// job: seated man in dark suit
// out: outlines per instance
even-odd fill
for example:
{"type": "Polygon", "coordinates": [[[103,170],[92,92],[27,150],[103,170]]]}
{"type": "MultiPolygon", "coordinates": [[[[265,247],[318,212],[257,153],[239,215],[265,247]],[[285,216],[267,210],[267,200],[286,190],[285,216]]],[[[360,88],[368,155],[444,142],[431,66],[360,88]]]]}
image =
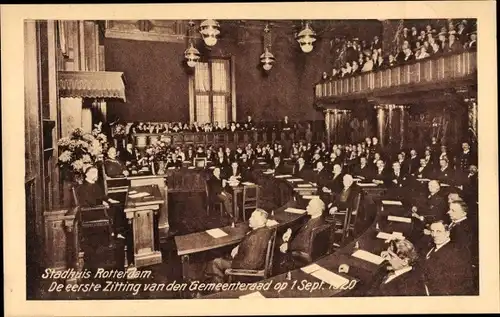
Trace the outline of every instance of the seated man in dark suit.
{"type": "Polygon", "coordinates": [[[448,218],[446,217],[447,205],[445,199],[441,196],[440,189],[441,188],[439,182],[436,180],[431,180],[428,184],[429,194],[424,204],[420,207],[414,206],[412,208],[412,216],[417,219],[427,224],[435,220],[442,220],[448,218]]]}
{"type": "Polygon", "coordinates": [[[272,170],[274,170],[274,174],[277,175],[284,174],[286,173],[286,169],[284,165],[279,156],[275,156],[273,159],[273,163],[271,167],[269,168],[272,170]]]}
{"type": "Polygon", "coordinates": [[[357,195],[361,193],[361,189],[354,181],[353,177],[349,174],[345,174],[342,179],[343,181],[343,188],[339,193],[334,195],[333,201],[328,205],[329,211],[330,214],[334,214],[338,211],[344,211],[347,209],[353,210],[351,209],[355,207],[354,204],[354,199],[357,195]]]}
{"type": "Polygon", "coordinates": [[[214,165],[224,170],[229,166],[229,162],[224,153],[222,152],[218,152],[217,155],[217,157],[214,162],[214,165]]]}
{"type": "Polygon", "coordinates": [[[209,198],[209,203],[221,202],[224,206],[226,213],[231,216],[232,219],[234,219],[232,204],[232,198],[230,194],[224,191],[227,181],[221,178],[221,170],[218,166],[213,170],[213,174],[207,182],[209,198]]]}
{"type": "Polygon", "coordinates": [[[122,231],[124,228],[125,222],[125,217],[123,212],[116,204],[121,203],[107,196],[102,186],[97,182],[99,178],[97,168],[93,166],[89,166],[84,169],[85,178],[84,182],[76,188],[76,193],[80,207],[94,207],[101,204],[108,208],[112,211],[112,216],[114,220],[114,231],[112,235],[113,237],[116,233],[117,238],[125,239],[122,231]]]}
{"type": "Polygon", "coordinates": [[[304,179],[305,177],[308,173],[308,169],[305,164],[305,159],[301,157],[297,160],[297,164],[294,166],[293,171],[293,176],[304,179]]]}
{"type": "Polygon", "coordinates": [[[126,148],[121,154],[121,160],[126,163],[124,164],[127,166],[133,164],[137,161],[137,153],[132,144],[131,143],[127,143],[126,148]]]}
{"type": "Polygon", "coordinates": [[[471,221],[467,216],[467,206],[464,201],[454,200],[449,205],[449,209],[448,214],[450,218],[449,230],[452,241],[463,250],[469,252],[473,261],[473,264],[478,264],[478,239],[476,226],[473,225],[471,221]]]}
{"type": "Polygon", "coordinates": [[[225,172],[225,177],[229,180],[241,180],[242,178],[241,169],[237,161],[233,161],[230,166],[227,169],[225,172]]]}
{"type": "Polygon", "coordinates": [[[273,231],[265,226],[268,218],[268,213],[258,207],[252,214],[249,220],[249,226],[251,229],[245,236],[238,246],[233,249],[231,253],[231,259],[223,258],[215,258],[208,267],[207,275],[212,276],[215,282],[224,282],[225,270],[231,268],[240,269],[259,270],[264,268],[267,248],[268,243],[273,231]]]}
{"type": "Polygon", "coordinates": [[[419,168],[420,164],[419,157],[418,159],[417,153],[415,149],[411,149],[410,152],[410,157],[408,160],[408,173],[411,175],[415,176],[415,175],[419,168]]]}
{"type": "Polygon", "coordinates": [[[363,156],[361,157],[360,158],[360,163],[356,165],[353,171],[353,175],[358,178],[360,178],[363,180],[369,180],[373,178],[373,171],[369,164],[368,166],[367,158],[363,156]]]}
{"type": "Polygon", "coordinates": [[[432,164],[429,162],[424,158],[420,158],[419,163],[420,161],[420,166],[412,175],[416,177],[417,178],[424,178],[428,179],[432,178],[433,174],[433,171],[432,164]]]}
{"type": "Polygon", "coordinates": [[[426,291],[423,276],[421,272],[415,265],[418,260],[418,254],[415,248],[411,242],[407,240],[392,240],[389,247],[386,251],[382,251],[381,256],[389,262],[388,268],[389,272],[383,276],[381,280],[376,280],[366,295],[373,296],[426,296],[426,291]]]}
{"type": "Polygon", "coordinates": [[[373,178],[372,182],[377,184],[380,185],[386,185],[386,186],[390,185],[390,176],[385,167],[385,163],[381,160],[379,160],[375,163],[377,168],[374,174],[373,173],[373,178]]]}
{"type": "Polygon", "coordinates": [[[390,174],[390,186],[393,187],[400,188],[405,187],[408,183],[409,182],[407,176],[402,172],[400,163],[395,161],[392,165],[392,171],[390,174]]]}
{"type": "Polygon", "coordinates": [[[130,174],[129,173],[125,168],[121,162],[117,160],[117,153],[116,148],[112,147],[111,146],[108,150],[107,154],[107,158],[104,162],[105,171],[107,176],[112,177],[120,177],[127,176],[130,174]]]}
{"type": "Polygon", "coordinates": [[[321,188],[327,185],[329,178],[329,174],[326,169],[323,162],[319,160],[316,164],[316,169],[314,172],[314,182],[318,186],[316,187],[321,188]]]}
{"type": "Polygon", "coordinates": [[[332,177],[326,186],[322,188],[322,193],[333,195],[331,194],[339,193],[342,189],[343,185],[342,180],[343,182],[343,175],[341,166],[339,164],[335,164],[333,167],[333,173],[332,177]]]}
{"type": "Polygon", "coordinates": [[[475,284],[471,258],[470,254],[462,249],[451,239],[449,226],[440,220],[431,223],[430,228],[430,232],[433,242],[425,253],[425,257],[420,264],[423,270],[427,291],[430,296],[441,295],[473,295],[479,293],[475,284]]]}
{"type": "Polygon", "coordinates": [[[471,205],[477,202],[478,202],[478,169],[476,165],[470,165],[468,175],[462,180],[463,186],[463,193],[464,199],[467,203],[471,205]]]}
{"type": "Polygon", "coordinates": [[[326,223],[323,214],[324,214],[325,206],[324,202],[318,198],[312,198],[306,207],[307,213],[310,217],[306,223],[295,232],[290,229],[287,230],[283,236],[283,243],[280,247],[280,252],[291,254],[291,252],[297,252],[302,254],[306,257],[311,255],[312,251],[310,248],[312,231],[316,228],[326,223]]]}
{"type": "Polygon", "coordinates": [[[439,162],[440,168],[436,170],[434,177],[434,179],[436,179],[443,183],[449,184],[454,181],[453,180],[454,176],[454,171],[449,167],[448,160],[445,156],[439,160],[439,162]]]}

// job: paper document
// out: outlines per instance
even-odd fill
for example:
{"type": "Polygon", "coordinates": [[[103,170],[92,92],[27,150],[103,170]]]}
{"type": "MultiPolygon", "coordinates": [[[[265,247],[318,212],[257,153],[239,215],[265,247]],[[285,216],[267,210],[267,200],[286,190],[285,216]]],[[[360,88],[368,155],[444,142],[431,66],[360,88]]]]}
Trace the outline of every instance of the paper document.
{"type": "Polygon", "coordinates": [[[384,260],[383,258],[377,255],[364,250],[357,250],[351,255],[358,258],[375,264],[380,265],[384,260]]]}
{"type": "Polygon", "coordinates": [[[195,169],[195,167],[193,166],[189,166],[188,169],[195,169]]]}
{"type": "Polygon", "coordinates": [[[441,183],[441,185],[440,183],[441,187],[450,187],[450,185],[449,184],[441,183]]]}
{"type": "Polygon", "coordinates": [[[267,227],[271,227],[280,224],[277,221],[270,219],[268,221],[267,219],[266,225],[267,227]]]}
{"type": "Polygon", "coordinates": [[[176,168],[177,167],[168,167],[169,170],[172,170],[176,168]]]}
{"type": "Polygon", "coordinates": [[[363,187],[375,187],[378,185],[374,183],[358,183],[358,186],[363,187]]]}
{"type": "Polygon", "coordinates": [[[134,194],[135,194],[138,192],[134,190],[130,191],[129,190],[129,195],[134,194]]]}
{"type": "Polygon", "coordinates": [[[192,162],[190,161],[183,161],[184,164],[189,164],[192,162]]]}
{"type": "Polygon", "coordinates": [[[265,165],[267,163],[265,162],[260,162],[257,164],[261,165],[265,165]]]}
{"type": "Polygon", "coordinates": [[[401,201],[391,200],[382,200],[382,204],[387,205],[397,205],[402,206],[402,202],[401,201]]]}
{"type": "Polygon", "coordinates": [[[303,195],[302,198],[305,199],[311,199],[320,198],[320,196],[316,195],[303,195]]]}
{"type": "Polygon", "coordinates": [[[299,178],[290,178],[292,179],[288,179],[286,180],[292,182],[303,181],[303,179],[299,178]]]}
{"type": "Polygon", "coordinates": [[[286,209],[285,208],[285,212],[293,213],[298,214],[302,214],[306,213],[306,210],[304,209],[292,208],[290,207],[286,209]]]}
{"type": "Polygon", "coordinates": [[[312,264],[301,268],[302,271],[309,274],[321,269],[323,269],[322,267],[317,264],[312,264]]]}
{"type": "Polygon", "coordinates": [[[302,188],[311,188],[314,186],[310,184],[297,184],[297,187],[302,188]]]}
{"type": "Polygon", "coordinates": [[[249,182],[243,182],[242,184],[246,186],[256,185],[254,184],[256,183],[249,182]]]}
{"type": "Polygon", "coordinates": [[[394,231],[393,233],[392,231],[392,235],[395,236],[402,237],[403,239],[403,236],[404,238],[403,233],[394,231]]]}
{"type": "Polygon", "coordinates": [[[429,182],[430,180],[431,179],[423,178],[417,178],[417,181],[424,182],[429,182]]]}
{"type": "Polygon", "coordinates": [[[380,239],[387,240],[389,240],[393,238],[393,235],[385,232],[379,232],[376,237],[380,239]]]}
{"type": "Polygon", "coordinates": [[[150,194],[146,192],[138,192],[140,193],[130,194],[129,193],[129,197],[134,199],[136,198],[140,198],[150,196],[150,194]]]}
{"type": "Polygon", "coordinates": [[[213,228],[215,229],[210,229],[205,231],[214,238],[218,238],[222,237],[227,236],[227,233],[226,233],[222,230],[218,228],[213,228]]]}
{"type": "Polygon", "coordinates": [[[349,282],[349,279],[346,278],[323,268],[321,269],[316,271],[310,274],[313,276],[329,284],[338,289],[349,282]]]}
{"type": "Polygon", "coordinates": [[[285,175],[276,175],[275,178],[285,178],[292,177],[292,175],[287,175],[289,174],[285,175]]]}
{"type": "Polygon", "coordinates": [[[211,167],[208,168],[210,169],[215,169],[215,166],[211,166],[211,167]]]}
{"type": "Polygon", "coordinates": [[[413,219],[405,217],[393,216],[389,215],[387,219],[390,221],[400,222],[411,223],[413,219]]]}
{"type": "Polygon", "coordinates": [[[252,293],[245,295],[243,295],[239,297],[240,299],[253,298],[265,298],[261,293],[257,291],[257,292],[252,293]]]}
{"type": "Polygon", "coordinates": [[[263,174],[273,174],[273,171],[264,171],[263,174]]]}

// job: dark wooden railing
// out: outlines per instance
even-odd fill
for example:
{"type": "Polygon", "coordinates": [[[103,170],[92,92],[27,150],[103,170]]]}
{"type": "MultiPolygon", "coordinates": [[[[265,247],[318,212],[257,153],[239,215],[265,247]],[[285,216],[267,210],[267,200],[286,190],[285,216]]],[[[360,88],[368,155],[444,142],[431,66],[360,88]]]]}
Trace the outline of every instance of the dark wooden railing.
{"type": "MultiPolygon", "coordinates": [[[[184,147],[191,146],[195,147],[200,146],[206,147],[211,145],[217,147],[219,146],[235,148],[237,146],[244,146],[249,143],[256,144],[254,143],[289,142],[293,142],[301,140],[308,141],[308,137],[299,134],[300,132],[292,130],[286,130],[284,131],[247,131],[225,132],[193,132],[171,133],[137,133],[132,135],[134,146],[140,149],[158,141],[164,141],[168,144],[169,143],[173,146],[179,146],[184,147]]],[[[323,141],[324,131],[316,131],[310,133],[310,142],[319,142],[323,141]]]]}
{"type": "Polygon", "coordinates": [[[393,67],[372,72],[361,73],[360,75],[336,79],[316,84],[315,89],[315,98],[318,100],[329,98],[341,97],[380,91],[386,89],[411,85],[438,83],[444,80],[451,80],[465,78],[469,76],[473,76],[477,70],[477,55],[476,51],[464,51],[466,52],[442,55],[420,60],[416,60],[406,64],[398,65],[393,67]]]}

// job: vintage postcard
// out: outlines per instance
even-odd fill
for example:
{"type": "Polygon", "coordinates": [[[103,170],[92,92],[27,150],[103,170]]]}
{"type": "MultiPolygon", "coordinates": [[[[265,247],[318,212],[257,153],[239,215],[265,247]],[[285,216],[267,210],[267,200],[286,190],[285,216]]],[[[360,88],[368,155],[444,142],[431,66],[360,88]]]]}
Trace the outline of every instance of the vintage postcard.
{"type": "Polygon", "coordinates": [[[45,5],[1,6],[4,207],[5,300],[7,316],[176,315],[242,315],[373,313],[499,312],[499,253],[496,68],[496,15],[492,1],[330,3],[45,5]]]}

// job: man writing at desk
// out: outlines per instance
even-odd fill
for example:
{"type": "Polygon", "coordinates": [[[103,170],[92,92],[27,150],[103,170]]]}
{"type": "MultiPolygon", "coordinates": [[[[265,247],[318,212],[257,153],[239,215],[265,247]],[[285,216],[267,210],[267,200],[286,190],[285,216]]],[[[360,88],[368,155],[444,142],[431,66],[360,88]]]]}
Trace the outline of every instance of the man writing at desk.
{"type": "Polygon", "coordinates": [[[268,213],[262,209],[256,208],[249,219],[249,226],[251,229],[245,236],[238,246],[235,247],[231,252],[231,258],[215,258],[208,266],[206,274],[212,277],[215,282],[224,282],[225,270],[231,268],[239,269],[258,270],[263,269],[265,262],[267,246],[273,231],[265,226],[268,219],[268,213]]]}

